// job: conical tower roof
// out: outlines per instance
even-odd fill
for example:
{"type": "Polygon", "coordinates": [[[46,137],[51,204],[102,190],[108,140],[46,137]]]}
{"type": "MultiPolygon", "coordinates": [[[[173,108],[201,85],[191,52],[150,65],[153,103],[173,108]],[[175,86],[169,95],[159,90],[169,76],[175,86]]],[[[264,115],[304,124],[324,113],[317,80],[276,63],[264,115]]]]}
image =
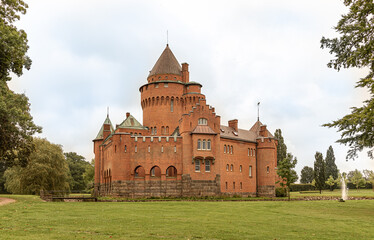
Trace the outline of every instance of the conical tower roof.
{"type": "Polygon", "coordinates": [[[114,130],[114,129],[112,124],[109,118],[109,116],[108,114],[99,132],[94,140],[98,140],[103,139],[104,125],[105,124],[110,124],[110,129],[113,134],[114,130]]]}
{"type": "Polygon", "coordinates": [[[149,76],[147,77],[152,76],[158,74],[169,74],[182,75],[181,71],[182,71],[181,65],[180,65],[178,61],[167,44],[166,48],[165,49],[150,72],[149,76]]]}

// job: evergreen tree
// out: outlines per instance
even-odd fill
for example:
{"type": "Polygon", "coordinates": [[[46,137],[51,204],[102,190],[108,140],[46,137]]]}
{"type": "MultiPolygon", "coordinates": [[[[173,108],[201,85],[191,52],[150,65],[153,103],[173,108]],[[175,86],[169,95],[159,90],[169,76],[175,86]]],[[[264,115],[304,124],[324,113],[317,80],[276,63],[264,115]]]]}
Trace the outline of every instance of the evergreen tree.
{"type": "Polygon", "coordinates": [[[346,159],[353,159],[357,157],[357,153],[367,147],[368,151],[368,156],[373,158],[374,142],[374,116],[373,112],[374,106],[374,59],[373,55],[374,49],[374,7],[373,0],[344,0],[344,4],[349,8],[349,12],[343,15],[334,29],[341,35],[337,38],[328,39],[322,36],[321,43],[321,48],[329,48],[331,53],[336,57],[328,63],[328,67],[333,68],[339,71],[342,68],[364,68],[368,70],[368,75],[360,79],[355,86],[368,89],[370,94],[370,99],[364,101],[363,107],[353,107],[351,113],[340,119],[324,125],[328,127],[336,127],[341,134],[341,138],[337,142],[350,146],[346,159]]]}
{"type": "Polygon", "coordinates": [[[305,184],[308,183],[312,183],[312,182],[314,178],[313,168],[306,166],[301,170],[301,177],[300,182],[305,184]]]}
{"type": "Polygon", "coordinates": [[[339,178],[338,177],[338,169],[335,163],[335,159],[334,152],[332,146],[330,146],[327,151],[325,161],[326,166],[325,171],[325,178],[328,179],[330,175],[335,179],[339,178]]]}
{"type": "Polygon", "coordinates": [[[276,129],[275,134],[274,132],[274,136],[277,140],[278,138],[277,153],[277,163],[278,163],[287,157],[287,147],[285,143],[284,142],[284,138],[283,138],[281,129],[276,129]]]}
{"type": "Polygon", "coordinates": [[[325,176],[325,165],[322,153],[318,152],[317,151],[315,155],[314,170],[314,176],[315,184],[316,188],[320,190],[320,194],[323,188],[324,188],[326,179],[325,176]]]}

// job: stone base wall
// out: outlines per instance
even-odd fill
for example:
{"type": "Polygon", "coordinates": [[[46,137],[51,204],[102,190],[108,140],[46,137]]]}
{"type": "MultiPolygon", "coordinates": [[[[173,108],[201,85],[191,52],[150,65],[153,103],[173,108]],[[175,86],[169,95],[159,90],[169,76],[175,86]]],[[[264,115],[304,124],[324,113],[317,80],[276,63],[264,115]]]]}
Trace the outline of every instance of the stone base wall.
{"type": "Polygon", "coordinates": [[[221,195],[220,188],[220,177],[218,174],[214,180],[192,180],[189,174],[183,175],[181,180],[174,180],[170,179],[162,181],[160,180],[151,180],[147,181],[137,180],[112,182],[110,189],[102,184],[102,186],[98,185],[95,186],[95,193],[100,196],[111,196],[131,198],[168,197],[178,197],[201,196],[216,196],[221,195]]]}
{"type": "Polygon", "coordinates": [[[258,186],[258,196],[263,197],[275,197],[275,186],[273,185],[266,185],[264,186],[258,186]]]}

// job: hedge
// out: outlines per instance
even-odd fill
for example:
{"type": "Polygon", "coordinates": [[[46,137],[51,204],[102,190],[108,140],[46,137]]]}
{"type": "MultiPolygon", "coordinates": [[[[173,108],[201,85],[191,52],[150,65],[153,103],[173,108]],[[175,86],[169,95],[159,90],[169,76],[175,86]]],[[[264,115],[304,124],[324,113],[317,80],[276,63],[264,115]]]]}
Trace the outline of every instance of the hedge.
{"type": "Polygon", "coordinates": [[[312,191],[317,189],[311,184],[291,184],[290,187],[290,191],[293,192],[308,191],[312,191]]]}

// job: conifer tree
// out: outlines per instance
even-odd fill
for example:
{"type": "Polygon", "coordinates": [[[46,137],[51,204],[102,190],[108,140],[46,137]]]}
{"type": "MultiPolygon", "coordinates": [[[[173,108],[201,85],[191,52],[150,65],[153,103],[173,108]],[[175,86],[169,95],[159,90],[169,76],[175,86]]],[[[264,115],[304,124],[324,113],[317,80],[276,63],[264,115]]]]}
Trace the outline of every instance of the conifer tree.
{"type": "Polygon", "coordinates": [[[276,129],[275,134],[274,132],[274,136],[277,140],[278,138],[277,153],[277,162],[279,165],[279,162],[284,160],[287,156],[287,147],[285,143],[284,142],[284,138],[283,138],[281,129],[276,129]]]}
{"type": "Polygon", "coordinates": [[[332,176],[335,179],[339,178],[338,177],[338,169],[335,163],[335,159],[334,152],[332,146],[330,146],[327,151],[325,161],[326,166],[325,171],[325,177],[326,179],[330,177],[328,176],[332,176]]]}
{"type": "Polygon", "coordinates": [[[314,170],[314,176],[315,184],[316,188],[320,190],[320,194],[323,188],[324,188],[326,179],[325,174],[325,165],[322,153],[318,152],[317,151],[315,155],[314,170]]]}

